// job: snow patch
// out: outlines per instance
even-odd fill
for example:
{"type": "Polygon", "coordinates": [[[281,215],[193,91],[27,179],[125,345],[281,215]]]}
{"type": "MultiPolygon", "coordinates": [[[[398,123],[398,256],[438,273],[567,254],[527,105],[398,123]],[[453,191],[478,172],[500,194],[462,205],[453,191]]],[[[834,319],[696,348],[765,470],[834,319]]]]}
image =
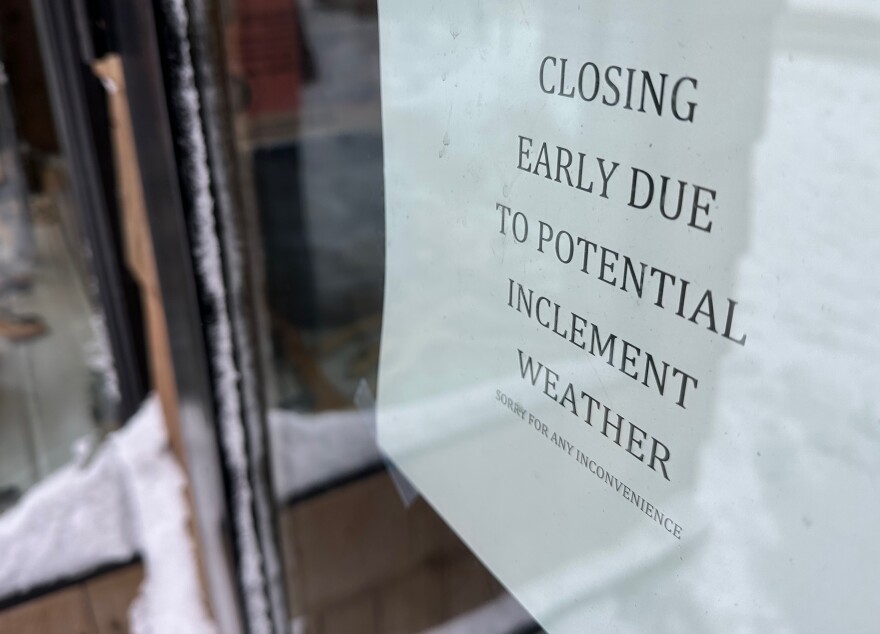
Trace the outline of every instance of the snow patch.
{"type": "Polygon", "coordinates": [[[188,37],[189,17],[184,0],[165,0],[163,4],[169,25],[180,44],[180,58],[174,69],[174,103],[184,132],[181,168],[189,178],[193,195],[196,265],[212,314],[212,322],[209,327],[213,371],[216,379],[216,392],[224,460],[229,478],[232,498],[232,516],[236,530],[240,578],[250,631],[259,634],[273,631],[264,574],[264,563],[253,512],[254,494],[250,484],[246,436],[239,397],[239,373],[236,365],[232,326],[229,316],[223,264],[214,213],[215,206],[211,188],[207,146],[201,119],[201,106],[188,37]]]}
{"type": "Polygon", "coordinates": [[[77,576],[105,565],[127,561],[134,557],[138,549],[138,543],[133,530],[123,481],[126,474],[117,452],[106,447],[88,464],[71,464],[60,469],[29,490],[15,507],[0,516],[0,596],[7,597],[56,580],[77,576]]]}
{"type": "Polygon", "coordinates": [[[128,561],[141,553],[146,576],[130,612],[131,631],[136,634],[215,633],[201,594],[197,563],[188,527],[188,509],[185,496],[186,479],[170,451],[159,400],[152,396],[122,429],[112,434],[89,462],[76,462],[64,467],[29,490],[15,507],[0,517],[0,596],[8,597],[45,584],[78,577],[106,565],[128,561]]]}
{"type": "Polygon", "coordinates": [[[382,461],[375,437],[375,412],[366,410],[332,411],[313,414],[304,414],[283,410],[271,410],[268,415],[272,454],[273,481],[279,501],[283,501],[347,474],[353,473],[382,461]]]}
{"type": "Polygon", "coordinates": [[[129,508],[137,534],[146,574],[138,596],[130,608],[130,623],[132,634],[189,634],[214,633],[216,629],[209,616],[201,592],[194,547],[188,531],[188,514],[185,496],[186,479],[168,448],[168,439],[158,399],[152,397],[123,429],[114,435],[111,446],[125,470],[124,481],[131,503],[129,508]]]}

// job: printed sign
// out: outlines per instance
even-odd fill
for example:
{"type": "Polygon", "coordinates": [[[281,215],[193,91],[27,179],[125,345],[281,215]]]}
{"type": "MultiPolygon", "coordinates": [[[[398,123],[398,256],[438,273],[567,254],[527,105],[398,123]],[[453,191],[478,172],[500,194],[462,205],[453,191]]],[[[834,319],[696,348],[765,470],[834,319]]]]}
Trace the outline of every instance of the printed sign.
{"type": "Polygon", "coordinates": [[[380,12],[387,234],[386,294],[379,390],[378,430],[381,447],[528,610],[550,631],[758,631],[865,625],[868,612],[852,598],[866,587],[880,588],[872,536],[880,527],[880,514],[869,500],[880,472],[880,367],[870,349],[879,343],[877,277],[865,278],[880,251],[876,202],[880,158],[866,131],[877,132],[878,59],[844,44],[853,21],[756,1],[710,5],[698,2],[452,1],[439,4],[381,0],[380,12]],[[846,582],[827,589],[828,559],[846,582]]]}

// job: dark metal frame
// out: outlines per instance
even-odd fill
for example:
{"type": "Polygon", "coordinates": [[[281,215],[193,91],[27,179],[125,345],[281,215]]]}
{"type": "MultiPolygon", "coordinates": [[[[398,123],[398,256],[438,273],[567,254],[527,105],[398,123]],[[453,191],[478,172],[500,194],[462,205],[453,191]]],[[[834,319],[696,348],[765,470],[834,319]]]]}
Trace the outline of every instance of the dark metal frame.
{"type": "MultiPolygon", "coordinates": [[[[103,3],[104,18],[112,23],[108,27],[129,81],[127,88],[150,231],[157,259],[158,279],[165,313],[180,408],[180,419],[187,460],[190,495],[193,503],[204,579],[211,609],[220,630],[226,634],[244,631],[240,586],[231,545],[234,540],[227,511],[224,471],[218,448],[213,395],[197,289],[167,105],[160,50],[157,43],[155,19],[152,2],[115,0],[103,3]]],[[[88,49],[75,46],[73,33],[83,33],[83,8],[76,12],[68,2],[34,0],[44,30],[43,37],[55,54],[47,62],[56,84],[64,84],[63,77],[88,49]]],[[[66,109],[83,110],[86,106],[81,94],[62,89],[54,100],[66,109]]],[[[76,142],[71,146],[78,158],[80,147],[76,142]]],[[[108,315],[108,323],[113,323],[115,315],[108,315]]]]}
{"type": "MultiPolygon", "coordinates": [[[[267,435],[262,399],[250,273],[243,258],[235,257],[242,230],[229,116],[222,79],[222,34],[216,33],[215,4],[189,1],[190,27],[182,39],[168,27],[167,2],[131,0],[34,0],[59,129],[68,156],[76,157],[75,194],[87,221],[109,327],[126,335],[133,318],[120,295],[123,255],[107,220],[116,217],[112,179],[110,186],[91,152],[90,138],[101,131],[93,127],[94,94],[90,99],[82,82],[99,81],[87,72],[93,57],[109,50],[118,53],[122,61],[150,232],[156,257],[159,287],[167,326],[196,529],[209,604],[220,631],[230,634],[246,631],[287,631],[284,587],[268,464],[267,435]],[[221,304],[211,303],[193,253],[193,185],[179,168],[190,159],[186,145],[178,142],[182,124],[174,100],[181,87],[175,84],[173,68],[184,55],[191,56],[201,105],[199,114],[206,139],[217,235],[221,247],[226,297],[221,304]],[[235,393],[239,406],[247,456],[245,472],[229,463],[224,440],[228,429],[219,423],[216,349],[205,327],[222,310],[232,325],[234,363],[241,377],[235,393]],[[259,589],[241,573],[242,538],[238,532],[243,516],[256,533],[252,555],[260,558],[262,579],[259,589]],[[251,495],[247,509],[241,506],[241,477],[251,495]],[[253,605],[268,606],[265,613],[255,614],[253,605]],[[254,592],[264,593],[264,603],[254,592]]],[[[144,378],[130,362],[135,357],[131,340],[122,336],[113,346],[122,384],[142,387],[126,391],[124,415],[132,413],[144,395],[144,378]]]]}
{"type": "Polygon", "coordinates": [[[231,148],[223,95],[211,77],[217,70],[217,35],[211,32],[203,5],[188,7],[191,25],[182,42],[167,22],[168,3],[110,0],[117,48],[124,65],[129,100],[151,234],[157,258],[158,276],[169,333],[190,479],[208,588],[215,618],[222,632],[287,630],[283,586],[279,564],[275,519],[266,456],[265,424],[260,397],[260,378],[255,364],[246,361],[254,356],[253,327],[246,272],[231,252],[237,247],[234,178],[229,172],[231,148]],[[200,122],[206,138],[214,218],[221,247],[226,295],[222,306],[210,300],[203,274],[194,261],[194,182],[179,169],[192,158],[178,136],[184,134],[177,100],[179,91],[190,87],[176,85],[175,65],[193,62],[200,103],[200,122]],[[220,423],[218,411],[218,344],[209,338],[206,324],[219,317],[215,311],[223,311],[231,323],[234,362],[241,378],[233,397],[238,399],[243,420],[220,423]],[[261,560],[261,583],[256,588],[254,578],[245,579],[241,568],[244,538],[238,531],[243,521],[255,528],[256,551],[248,554],[261,560]],[[229,424],[241,424],[248,456],[245,474],[236,469],[225,442],[229,424]],[[241,477],[245,477],[251,503],[244,510],[241,505],[241,477]],[[253,593],[264,593],[265,604],[253,593]]]}
{"type": "MultiPolygon", "coordinates": [[[[208,0],[186,0],[189,27],[187,41],[194,68],[194,79],[199,95],[202,128],[204,132],[214,205],[214,216],[225,281],[225,310],[231,326],[234,360],[240,376],[237,394],[248,459],[247,480],[252,499],[249,519],[253,524],[262,565],[262,585],[267,601],[267,623],[260,620],[259,630],[268,624],[278,633],[288,631],[288,620],[282,556],[278,531],[278,521],[269,465],[269,431],[266,423],[262,366],[259,347],[260,312],[254,293],[255,283],[251,257],[254,241],[242,212],[245,207],[234,140],[233,116],[227,82],[227,56],[224,47],[223,17],[219,2],[208,0]]],[[[219,354],[212,349],[211,359],[219,358],[219,354]]]]}

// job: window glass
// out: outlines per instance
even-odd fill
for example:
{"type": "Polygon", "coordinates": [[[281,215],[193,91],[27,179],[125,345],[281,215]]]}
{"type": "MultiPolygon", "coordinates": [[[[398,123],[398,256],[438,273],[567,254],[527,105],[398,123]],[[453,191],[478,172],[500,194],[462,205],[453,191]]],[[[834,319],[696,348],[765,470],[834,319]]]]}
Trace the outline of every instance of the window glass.
{"type": "Polygon", "coordinates": [[[500,632],[543,627],[553,631],[731,631],[876,629],[869,597],[879,583],[873,537],[880,525],[870,503],[878,475],[876,320],[877,196],[878,11],[867,3],[795,0],[707,5],[696,1],[592,3],[575,0],[422,3],[356,0],[234,0],[225,5],[228,76],[257,284],[263,309],[271,449],[291,614],[306,631],[415,631],[436,627],[500,632]]]}
{"type": "Polygon", "coordinates": [[[3,15],[4,54],[0,66],[0,510],[12,506],[27,488],[77,455],[82,459],[115,423],[118,389],[103,316],[97,304],[97,292],[72,195],[67,161],[58,154],[33,28],[18,7],[10,6],[3,15]]]}
{"type": "Polygon", "coordinates": [[[270,439],[290,616],[306,632],[413,632],[431,628],[458,627],[456,619],[483,619],[488,631],[512,631],[532,627],[532,621],[441,518],[382,457],[375,441],[375,404],[385,277],[385,216],[377,6],[374,0],[322,0],[307,3],[267,0],[237,0],[227,5],[226,26],[230,92],[235,106],[236,140],[253,242],[247,251],[260,279],[260,300],[265,311],[270,439]]]}

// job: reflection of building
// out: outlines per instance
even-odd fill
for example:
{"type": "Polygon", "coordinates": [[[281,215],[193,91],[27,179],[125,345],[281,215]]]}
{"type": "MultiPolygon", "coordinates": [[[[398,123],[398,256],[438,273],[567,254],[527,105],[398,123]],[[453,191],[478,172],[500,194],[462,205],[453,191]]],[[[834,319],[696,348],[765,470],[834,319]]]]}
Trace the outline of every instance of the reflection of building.
{"type": "Polygon", "coordinates": [[[296,3],[273,0],[263,0],[259,2],[244,3],[237,8],[237,20],[232,23],[230,30],[235,40],[232,44],[232,50],[238,49],[240,69],[246,84],[247,111],[254,117],[274,115],[295,114],[300,104],[302,87],[310,79],[313,72],[309,51],[303,39],[303,30],[296,3]]]}

